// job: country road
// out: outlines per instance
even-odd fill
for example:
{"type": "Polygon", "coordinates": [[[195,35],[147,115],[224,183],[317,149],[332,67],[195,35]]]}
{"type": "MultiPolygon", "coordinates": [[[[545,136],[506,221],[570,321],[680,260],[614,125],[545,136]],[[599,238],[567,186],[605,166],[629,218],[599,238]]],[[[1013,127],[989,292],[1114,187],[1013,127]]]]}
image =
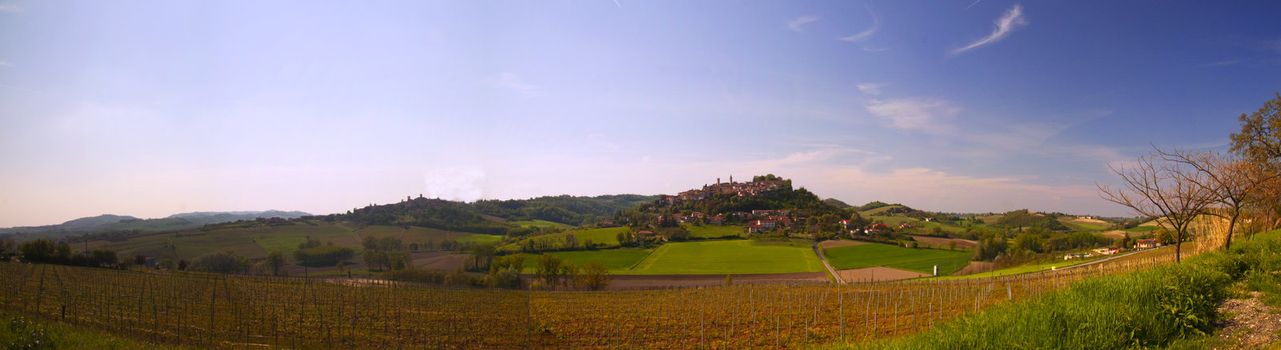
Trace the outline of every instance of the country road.
{"type": "Polygon", "coordinates": [[[830,264],[827,260],[824,254],[820,251],[819,246],[819,242],[812,243],[812,248],[832,277],[840,284],[845,284],[840,275],[830,264]]]}

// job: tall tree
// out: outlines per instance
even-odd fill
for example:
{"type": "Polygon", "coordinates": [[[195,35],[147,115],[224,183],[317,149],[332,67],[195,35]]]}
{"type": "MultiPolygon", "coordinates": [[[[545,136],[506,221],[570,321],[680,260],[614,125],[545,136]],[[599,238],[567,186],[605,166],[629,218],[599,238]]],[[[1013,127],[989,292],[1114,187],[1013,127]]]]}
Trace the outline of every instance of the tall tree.
{"type": "MultiPolygon", "coordinates": [[[[1247,160],[1257,165],[1258,169],[1268,174],[1281,174],[1281,93],[1277,93],[1274,98],[1266,102],[1254,113],[1240,115],[1241,131],[1231,135],[1231,150],[1247,160]]],[[[1256,191],[1260,198],[1252,207],[1272,218],[1269,226],[1274,227],[1281,226],[1281,181],[1270,181],[1256,191]]]]}
{"type": "Polygon", "coordinates": [[[1194,169],[1199,177],[1188,179],[1212,193],[1215,207],[1208,210],[1207,214],[1225,219],[1228,223],[1223,245],[1225,250],[1230,249],[1231,242],[1238,223],[1247,206],[1259,199],[1259,189],[1275,176],[1259,169],[1259,165],[1244,159],[1227,156],[1214,152],[1190,152],[1189,151],[1159,151],[1160,155],[1164,160],[1194,169]]]}
{"type": "Polygon", "coordinates": [[[1244,113],[1239,116],[1242,126],[1241,131],[1231,135],[1231,150],[1253,161],[1263,163],[1275,163],[1281,161],[1281,93],[1277,93],[1275,98],[1265,102],[1259,110],[1249,114],[1244,113]]]}
{"type": "Polygon", "coordinates": [[[1189,230],[1191,225],[1215,200],[1214,192],[1199,184],[1206,183],[1205,175],[1180,163],[1167,161],[1160,157],[1158,150],[1158,155],[1139,157],[1134,164],[1117,167],[1109,165],[1112,171],[1122,179],[1122,187],[1116,188],[1101,184],[1097,185],[1102,198],[1129,208],[1143,216],[1156,217],[1158,221],[1170,225],[1170,233],[1174,238],[1176,263],[1181,262],[1181,244],[1190,237],[1189,230]]]}

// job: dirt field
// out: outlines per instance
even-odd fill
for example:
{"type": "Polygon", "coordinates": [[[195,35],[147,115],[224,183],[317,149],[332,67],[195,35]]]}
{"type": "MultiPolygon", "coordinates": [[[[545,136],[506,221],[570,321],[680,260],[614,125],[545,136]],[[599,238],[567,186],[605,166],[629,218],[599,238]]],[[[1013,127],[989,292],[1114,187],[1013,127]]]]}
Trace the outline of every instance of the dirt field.
{"type": "MultiPolygon", "coordinates": [[[[726,279],[724,275],[612,275],[607,289],[616,290],[659,289],[712,286],[724,286],[726,279]]],[[[783,284],[787,283],[820,284],[828,283],[829,278],[826,272],[814,272],[810,273],[732,275],[732,284],[783,284]]]]}
{"type": "Polygon", "coordinates": [[[977,242],[970,240],[951,238],[936,237],[916,235],[911,235],[912,238],[918,242],[927,246],[934,248],[946,249],[951,247],[950,243],[955,241],[957,249],[971,249],[977,246],[977,242]]]}
{"type": "Polygon", "coordinates": [[[967,266],[956,272],[951,275],[965,275],[990,271],[995,269],[995,264],[991,262],[975,261],[971,261],[967,266]]]}
{"type": "Polygon", "coordinates": [[[845,282],[853,283],[871,281],[891,281],[930,276],[929,275],[916,272],[885,267],[870,267],[867,268],[839,270],[837,272],[845,282]]]}
{"type": "Polygon", "coordinates": [[[859,245],[868,244],[865,242],[849,240],[828,240],[820,243],[819,245],[823,250],[849,246],[855,246],[859,245]]]}

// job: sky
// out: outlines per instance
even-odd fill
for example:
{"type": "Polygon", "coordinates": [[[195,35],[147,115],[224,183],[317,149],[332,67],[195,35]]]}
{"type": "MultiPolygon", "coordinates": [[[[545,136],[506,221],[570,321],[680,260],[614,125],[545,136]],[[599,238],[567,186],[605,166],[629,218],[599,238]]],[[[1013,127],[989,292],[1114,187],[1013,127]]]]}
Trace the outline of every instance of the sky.
{"type": "Polygon", "coordinates": [[[1254,111],[1281,88],[1281,2],[1269,1],[666,1],[60,1],[0,0],[0,226],[41,225],[107,213],[159,218],[177,212],[281,209],[324,214],[420,195],[459,200],[526,198],[546,195],[669,194],[723,180],[773,172],[820,195],[856,204],[877,200],[948,212],[995,212],[1019,209],[1116,216],[1134,215],[1099,198],[1095,185],[1116,183],[1108,165],[1123,165],[1153,148],[1224,149],[1241,113],[1254,111]]]}

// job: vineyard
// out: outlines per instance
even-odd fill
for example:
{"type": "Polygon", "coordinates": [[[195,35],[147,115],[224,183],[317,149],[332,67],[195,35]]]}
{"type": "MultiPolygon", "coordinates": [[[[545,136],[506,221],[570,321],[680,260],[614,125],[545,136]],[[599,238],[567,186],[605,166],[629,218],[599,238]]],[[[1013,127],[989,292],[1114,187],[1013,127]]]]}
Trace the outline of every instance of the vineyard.
{"type": "Polygon", "coordinates": [[[341,347],[480,348],[694,348],[797,347],[810,344],[848,343],[919,332],[934,324],[996,304],[1035,296],[1087,277],[1129,271],[1170,261],[1165,254],[1146,254],[1087,267],[1035,274],[978,279],[942,281],[933,280],[837,285],[741,285],[710,288],[604,292],[564,292],[449,289],[376,280],[336,280],[108,270],[47,265],[0,263],[4,307],[17,312],[77,324],[160,343],[178,343],[224,348],[265,346],[291,348],[341,347]]]}

